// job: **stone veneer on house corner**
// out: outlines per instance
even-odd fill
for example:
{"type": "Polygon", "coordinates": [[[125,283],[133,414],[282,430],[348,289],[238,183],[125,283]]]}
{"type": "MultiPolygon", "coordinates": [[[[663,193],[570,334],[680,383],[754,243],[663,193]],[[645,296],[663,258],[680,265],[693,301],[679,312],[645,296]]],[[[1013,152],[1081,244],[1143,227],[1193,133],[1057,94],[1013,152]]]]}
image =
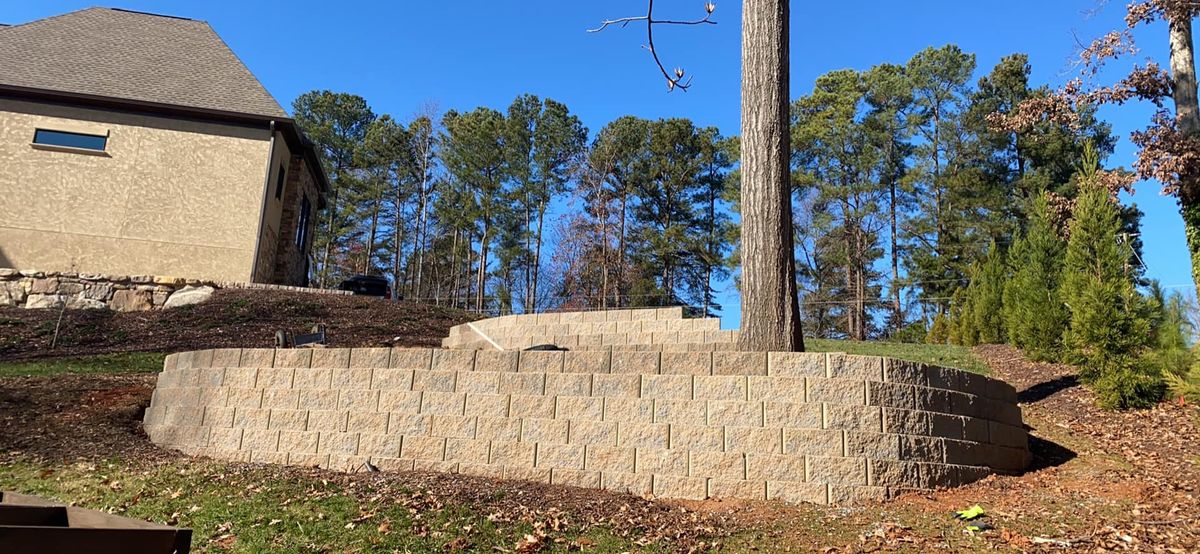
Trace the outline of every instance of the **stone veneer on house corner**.
{"type": "Polygon", "coordinates": [[[717,497],[827,503],[886,498],[907,490],[957,486],[994,473],[1015,473],[1025,469],[1030,455],[1014,388],[1000,381],[962,371],[877,357],[840,354],[614,349],[522,352],[496,349],[225,349],[168,355],[144,423],[153,442],[189,453],[231,460],[317,466],[354,472],[367,461],[385,470],[431,470],[544,482],[686,499],[717,497]]]}

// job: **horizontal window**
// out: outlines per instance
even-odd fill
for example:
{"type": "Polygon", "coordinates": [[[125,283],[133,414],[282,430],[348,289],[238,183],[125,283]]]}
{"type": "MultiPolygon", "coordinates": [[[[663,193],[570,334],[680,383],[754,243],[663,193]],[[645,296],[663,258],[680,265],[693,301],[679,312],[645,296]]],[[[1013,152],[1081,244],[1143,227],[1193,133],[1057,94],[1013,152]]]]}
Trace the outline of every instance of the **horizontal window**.
{"type": "Polygon", "coordinates": [[[104,151],[108,136],[95,135],[43,129],[36,129],[33,143],[35,144],[100,151],[104,151]]]}

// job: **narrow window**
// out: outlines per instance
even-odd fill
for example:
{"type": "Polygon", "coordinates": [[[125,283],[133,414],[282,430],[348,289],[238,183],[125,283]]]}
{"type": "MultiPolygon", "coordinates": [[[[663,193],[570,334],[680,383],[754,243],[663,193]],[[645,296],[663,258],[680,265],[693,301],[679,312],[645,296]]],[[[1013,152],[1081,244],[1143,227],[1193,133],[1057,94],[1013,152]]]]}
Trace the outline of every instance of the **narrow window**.
{"type": "Polygon", "coordinates": [[[306,194],[302,198],[301,209],[299,214],[295,245],[302,251],[306,250],[308,241],[308,231],[311,206],[306,194]]]}
{"type": "Polygon", "coordinates": [[[36,129],[33,141],[36,144],[89,150],[104,151],[108,136],[86,134],[42,129],[36,129]]]}
{"type": "Polygon", "coordinates": [[[283,164],[280,164],[277,175],[277,185],[275,193],[275,197],[278,201],[282,198],[285,182],[286,170],[283,164]]]}

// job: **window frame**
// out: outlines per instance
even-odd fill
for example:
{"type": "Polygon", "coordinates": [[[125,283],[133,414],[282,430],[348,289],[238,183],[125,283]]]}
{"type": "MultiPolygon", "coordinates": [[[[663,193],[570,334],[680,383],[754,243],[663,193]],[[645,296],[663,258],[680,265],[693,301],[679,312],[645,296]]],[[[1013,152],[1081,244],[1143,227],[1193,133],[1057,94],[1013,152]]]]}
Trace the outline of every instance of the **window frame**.
{"type": "Polygon", "coordinates": [[[107,150],[108,142],[111,137],[110,132],[103,135],[92,133],[88,133],[41,127],[36,127],[31,141],[31,147],[38,149],[103,156],[110,156],[107,150]],[[60,142],[55,142],[51,139],[54,135],[69,137],[82,137],[101,140],[101,148],[94,148],[86,146],[67,144],[60,142]]]}
{"type": "Polygon", "coordinates": [[[309,227],[311,216],[311,203],[308,198],[307,194],[303,194],[299,212],[297,219],[297,228],[295,242],[296,247],[302,252],[306,250],[309,239],[309,227]]]}
{"type": "Polygon", "coordinates": [[[280,201],[282,200],[286,182],[286,166],[280,162],[277,177],[275,195],[275,199],[280,201]]]}

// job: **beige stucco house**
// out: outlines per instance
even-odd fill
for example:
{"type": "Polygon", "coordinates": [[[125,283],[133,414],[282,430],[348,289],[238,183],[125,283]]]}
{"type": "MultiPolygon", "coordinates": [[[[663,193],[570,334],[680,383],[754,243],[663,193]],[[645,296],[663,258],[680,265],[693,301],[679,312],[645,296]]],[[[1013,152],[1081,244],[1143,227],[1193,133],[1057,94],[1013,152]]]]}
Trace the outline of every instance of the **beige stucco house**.
{"type": "Polygon", "coordinates": [[[316,151],[290,117],[206,22],[105,8],[93,8],[22,24],[0,27],[0,267],[129,275],[162,275],[211,280],[306,285],[312,232],[329,187],[316,151]]]}

